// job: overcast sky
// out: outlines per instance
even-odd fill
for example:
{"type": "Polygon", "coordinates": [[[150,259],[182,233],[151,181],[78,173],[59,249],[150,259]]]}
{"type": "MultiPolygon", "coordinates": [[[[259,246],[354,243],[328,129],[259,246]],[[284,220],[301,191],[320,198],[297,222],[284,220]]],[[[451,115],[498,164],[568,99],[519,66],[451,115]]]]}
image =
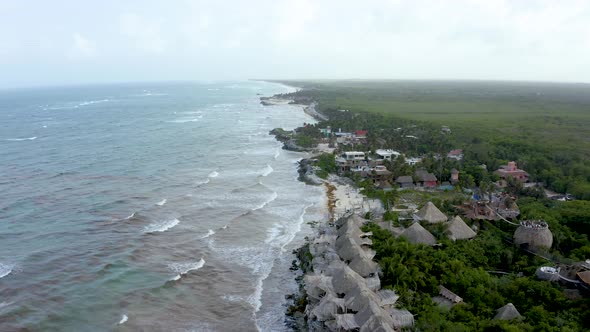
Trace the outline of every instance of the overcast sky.
{"type": "Polygon", "coordinates": [[[590,82],[590,1],[490,0],[401,1],[397,0],[355,1],[332,0],[170,1],[132,1],[0,0],[0,87],[132,81],[189,80],[217,80],[259,78],[379,78],[402,79],[497,79],[590,82]]]}

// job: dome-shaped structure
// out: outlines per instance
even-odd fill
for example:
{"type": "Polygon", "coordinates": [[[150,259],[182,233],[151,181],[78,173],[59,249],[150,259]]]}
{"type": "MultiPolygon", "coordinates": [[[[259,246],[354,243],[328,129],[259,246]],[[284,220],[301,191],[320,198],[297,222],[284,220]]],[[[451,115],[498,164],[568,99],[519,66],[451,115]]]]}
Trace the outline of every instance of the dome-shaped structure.
{"type": "Polygon", "coordinates": [[[539,267],[536,272],[536,277],[542,280],[553,281],[557,281],[559,278],[559,269],[557,268],[546,266],[542,266],[544,267],[539,267]]]}
{"type": "Polygon", "coordinates": [[[545,221],[528,220],[526,221],[522,221],[514,234],[514,243],[518,245],[528,244],[529,249],[535,250],[542,249],[548,249],[552,246],[553,236],[545,221]]]}

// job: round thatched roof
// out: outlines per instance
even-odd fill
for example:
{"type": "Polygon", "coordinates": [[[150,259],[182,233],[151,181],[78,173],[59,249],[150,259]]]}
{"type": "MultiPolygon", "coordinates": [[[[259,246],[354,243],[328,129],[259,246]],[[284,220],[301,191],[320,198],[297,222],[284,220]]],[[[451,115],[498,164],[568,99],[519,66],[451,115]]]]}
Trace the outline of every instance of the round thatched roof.
{"type": "Polygon", "coordinates": [[[332,284],[334,291],[338,294],[346,294],[351,290],[355,288],[366,286],[366,282],[361,276],[343,263],[340,267],[334,269],[330,272],[332,276],[332,284]]]}
{"type": "Polygon", "coordinates": [[[350,268],[356,272],[363,277],[367,277],[377,272],[378,268],[378,264],[371,259],[365,255],[362,254],[355,257],[351,260],[349,264],[350,268]]]}
{"type": "Polygon", "coordinates": [[[417,222],[416,222],[402,232],[400,236],[404,237],[409,241],[416,244],[435,245],[436,241],[435,237],[417,222]]]}
{"type": "Polygon", "coordinates": [[[376,294],[365,286],[361,285],[351,290],[345,294],[344,301],[346,308],[357,312],[362,310],[368,306],[370,302],[374,302],[380,305],[381,299],[376,294]]]}
{"type": "Polygon", "coordinates": [[[512,303],[508,303],[508,304],[498,309],[497,308],[497,313],[494,319],[503,320],[507,320],[518,319],[522,318],[522,317],[518,311],[512,303]]]}
{"type": "Polygon", "coordinates": [[[534,221],[523,221],[519,227],[516,230],[514,234],[514,243],[518,245],[524,244],[528,244],[529,248],[534,250],[543,248],[547,249],[551,248],[553,241],[553,236],[546,223],[542,222],[534,221]]]}
{"type": "Polygon", "coordinates": [[[450,239],[455,240],[469,239],[475,237],[476,233],[458,216],[455,216],[449,223],[448,231],[450,239]]]}
{"type": "Polygon", "coordinates": [[[343,312],[345,307],[344,304],[344,299],[338,298],[330,294],[325,295],[319,303],[310,313],[310,317],[315,318],[320,321],[324,321],[334,319],[339,312],[343,312]]]}
{"type": "Polygon", "coordinates": [[[447,216],[440,211],[432,202],[429,202],[417,212],[416,215],[421,221],[426,221],[430,223],[439,223],[447,221],[447,216]]]}

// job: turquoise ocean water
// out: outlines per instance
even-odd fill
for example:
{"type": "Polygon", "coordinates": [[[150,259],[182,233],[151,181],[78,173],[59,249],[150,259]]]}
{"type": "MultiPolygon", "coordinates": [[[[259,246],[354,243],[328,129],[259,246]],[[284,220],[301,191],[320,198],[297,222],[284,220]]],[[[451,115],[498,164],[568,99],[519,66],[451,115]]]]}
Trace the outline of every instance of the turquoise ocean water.
{"type": "Polygon", "coordinates": [[[133,331],[284,330],[284,295],[296,290],[291,270],[292,252],[310,231],[307,222],[325,217],[323,188],[307,186],[297,181],[297,162],[304,154],[285,151],[267,132],[274,127],[293,128],[313,120],[298,107],[289,105],[264,107],[259,104],[259,96],[292,91],[290,87],[264,82],[134,84],[11,90],[0,91],[0,330],[133,331]]]}

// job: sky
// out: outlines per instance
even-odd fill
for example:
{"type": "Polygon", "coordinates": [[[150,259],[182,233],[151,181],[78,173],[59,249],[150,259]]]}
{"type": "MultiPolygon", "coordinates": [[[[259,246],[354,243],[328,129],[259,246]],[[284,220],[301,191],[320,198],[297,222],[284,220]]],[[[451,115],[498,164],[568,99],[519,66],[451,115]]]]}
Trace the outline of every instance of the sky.
{"type": "Polygon", "coordinates": [[[337,0],[218,0],[134,1],[0,0],[0,87],[14,87],[122,82],[184,80],[207,81],[259,78],[276,79],[461,79],[590,82],[590,1],[584,0],[441,0],[369,0],[359,1],[337,0]]]}

